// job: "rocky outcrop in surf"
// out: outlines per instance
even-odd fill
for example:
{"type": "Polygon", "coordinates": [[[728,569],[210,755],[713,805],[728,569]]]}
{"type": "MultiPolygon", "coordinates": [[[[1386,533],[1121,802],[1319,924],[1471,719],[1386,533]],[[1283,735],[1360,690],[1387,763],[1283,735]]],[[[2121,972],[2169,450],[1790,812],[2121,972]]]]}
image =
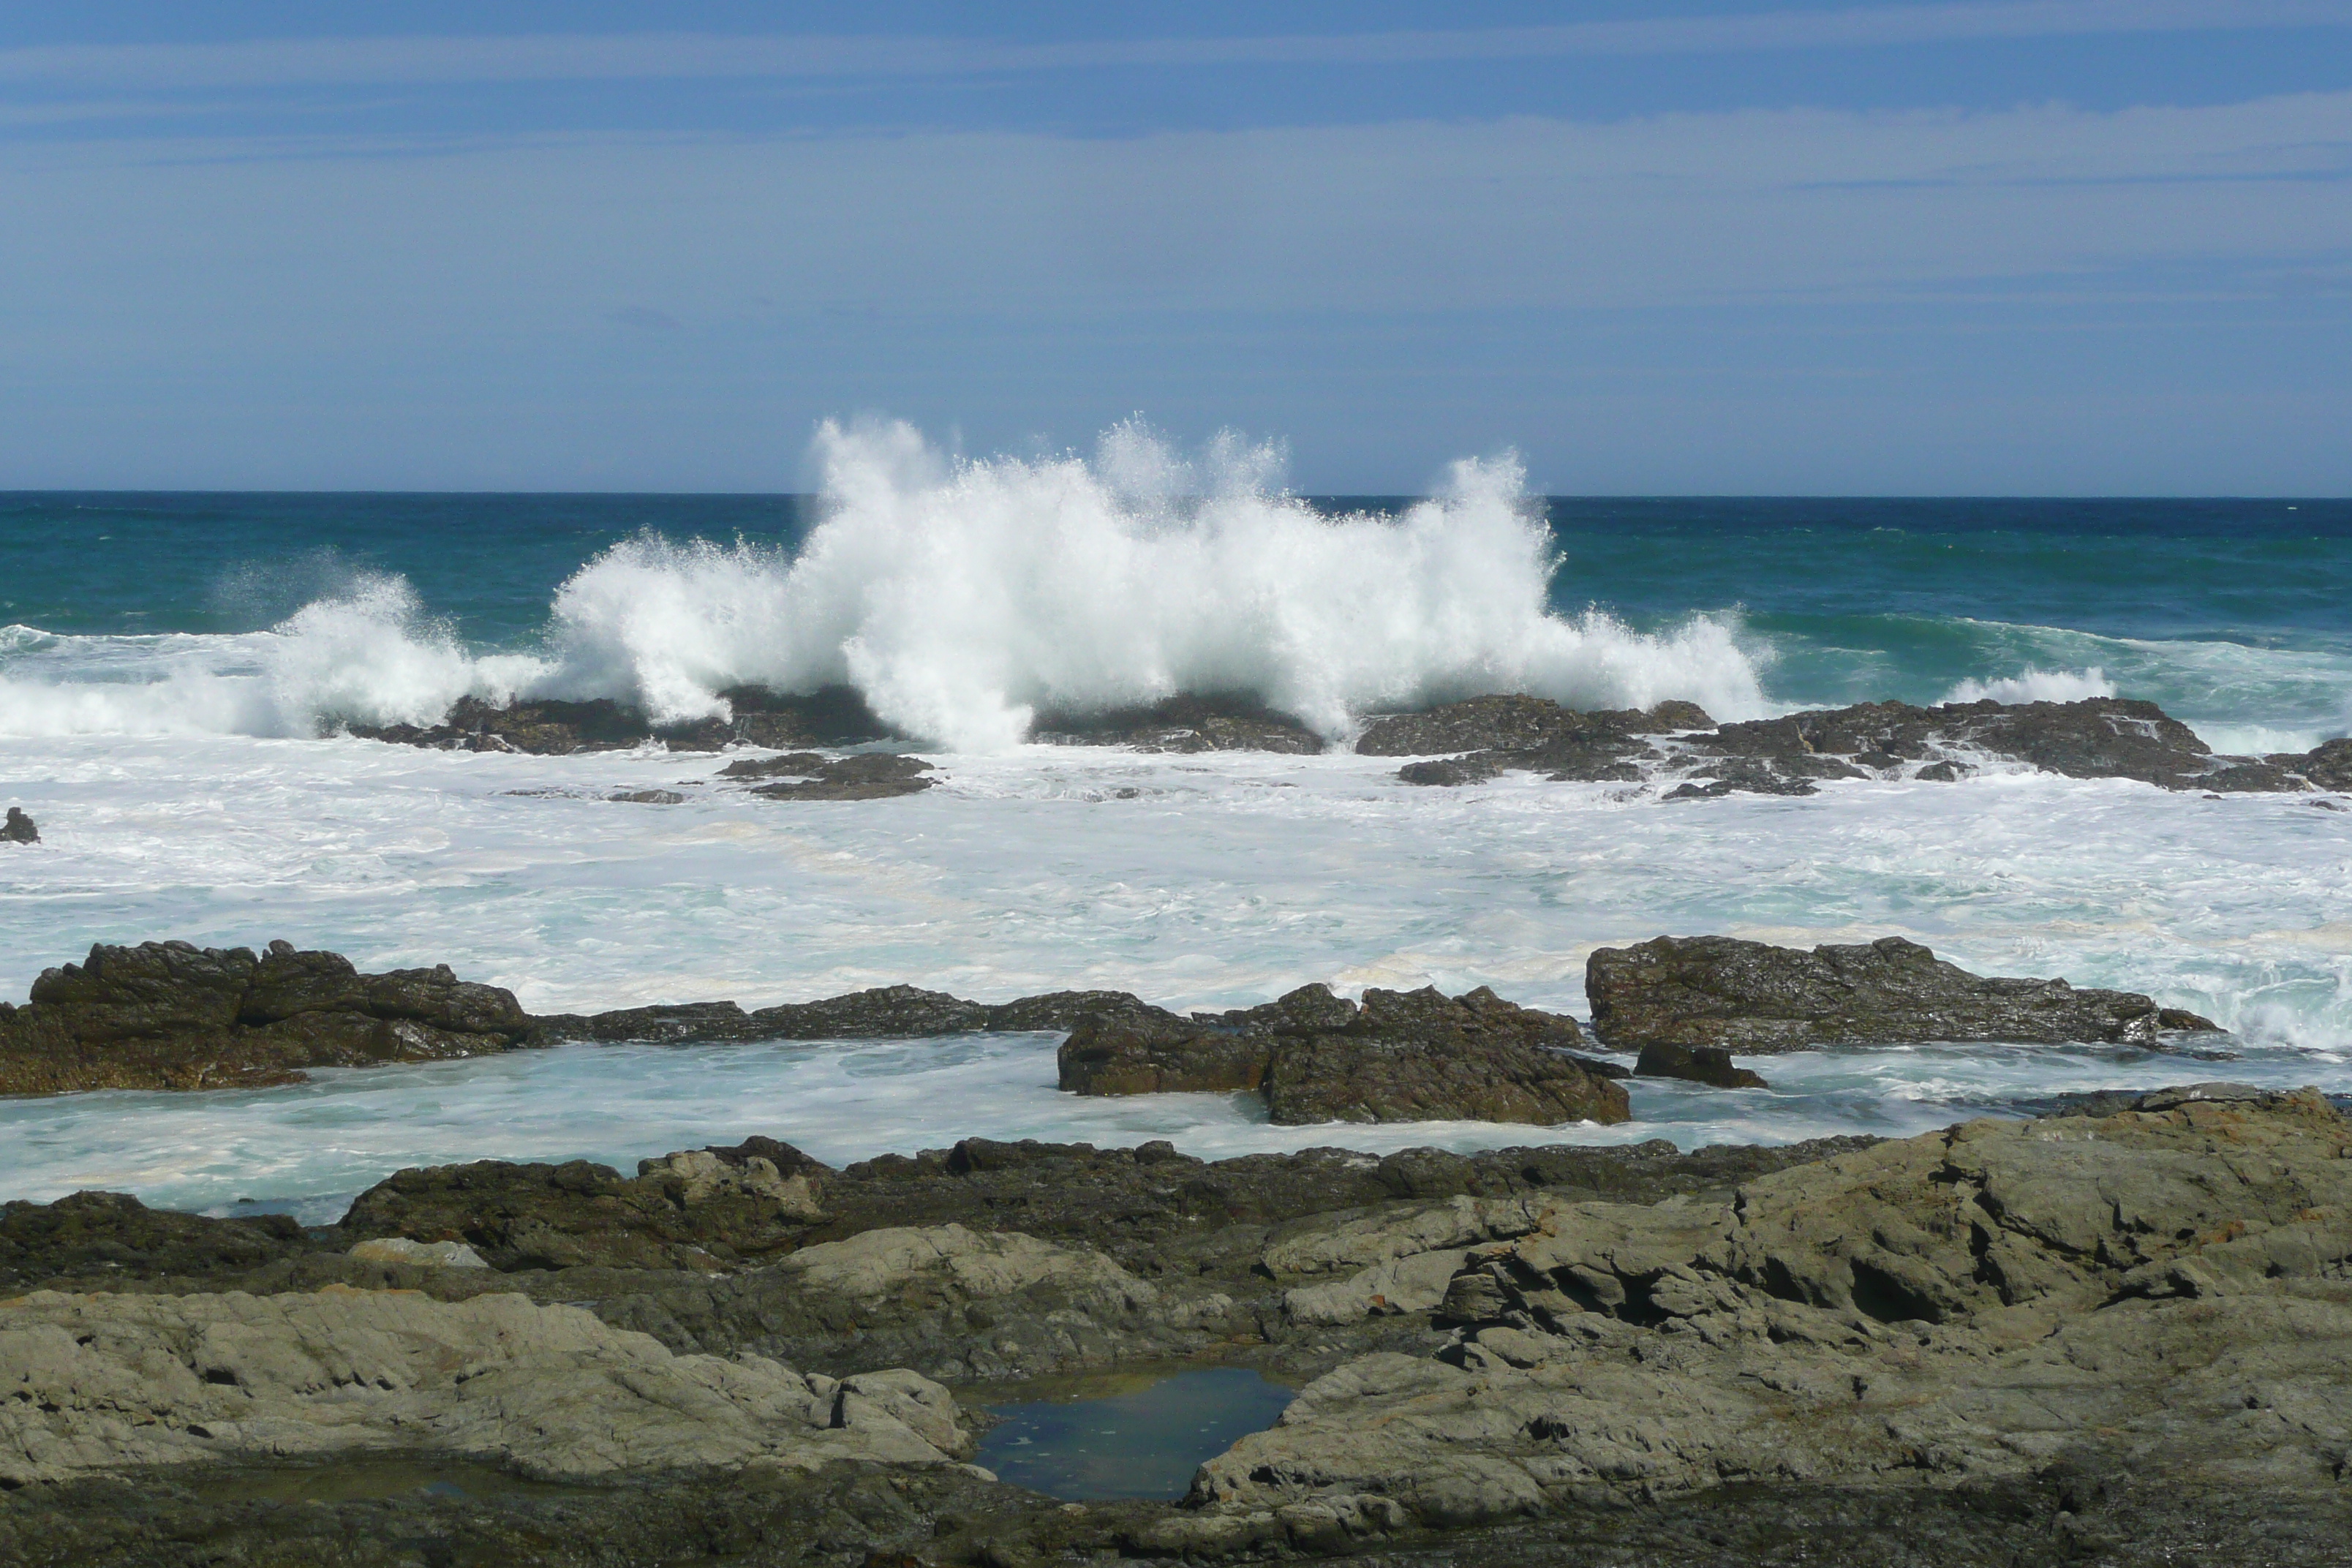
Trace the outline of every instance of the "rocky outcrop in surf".
{"type": "Polygon", "coordinates": [[[634,749],[656,741],[679,751],[716,751],[733,744],[784,749],[817,746],[850,746],[902,737],[877,718],[852,688],[833,686],[804,694],[778,693],[761,687],[739,685],[718,694],[730,709],[730,716],[670,724],[656,723],[639,709],[605,697],[588,700],[524,700],[500,704],[472,697],[459,698],[436,725],[335,723],[340,731],[357,738],[436,749],[557,755],[634,749]]]}
{"type": "Polygon", "coordinates": [[[1612,1048],[1648,1052],[1654,1047],[1707,1047],[1745,1055],[1822,1047],[1960,1042],[2152,1044],[2166,1031],[2214,1031],[2213,1022],[2185,1010],[2164,1008],[2142,994],[2072,987],[2065,980],[1980,977],[1938,959],[1924,945],[1891,936],[1868,944],[1822,945],[1808,952],[1720,936],[1661,937],[1627,948],[1601,948],[1589,956],[1586,983],[1596,1037],[1612,1048]]]}
{"type": "Polygon", "coordinates": [[[1360,753],[1425,757],[1399,770],[1403,782],[1438,785],[1475,784],[1512,770],[1538,772],[1556,781],[1645,781],[1679,801],[1735,794],[1811,795],[1825,781],[1914,779],[1948,783],[1996,764],[2021,764],[2074,778],[2126,778],[2168,789],[2243,793],[2352,788],[2352,740],[2329,742],[2309,752],[2252,757],[2217,755],[2194,731],[2151,703],[2110,698],[2007,704],[1989,700],[1925,708],[1888,701],[1719,725],[1688,703],[1664,703],[1646,713],[1579,713],[1536,697],[1489,697],[1370,723],[1358,742],[1360,753]]]}
{"type": "Polygon", "coordinates": [[[33,818],[19,806],[7,807],[5,823],[0,823],[0,843],[31,844],[39,842],[40,837],[33,818]]]}
{"type": "Polygon", "coordinates": [[[260,955],[247,948],[212,949],[177,941],[127,946],[95,944],[83,963],[46,970],[33,984],[26,1005],[0,1005],[0,1095],[39,1095],[98,1089],[196,1089],[258,1086],[299,1081],[304,1068],[452,1058],[504,1051],[522,1043],[531,1025],[509,991],[458,980],[446,965],[365,975],[341,955],[272,942],[260,955]]]}
{"type": "Polygon", "coordinates": [[[829,758],[814,752],[800,752],[772,758],[738,760],[719,770],[719,779],[732,781],[769,781],[753,784],[751,793],[766,798],[842,801],[888,798],[919,793],[933,785],[932,764],[914,757],[886,753],[866,753],[829,758]]]}
{"type": "Polygon", "coordinates": [[[1570,1054],[1584,1039],[1573,1019],[1509,1004],[1485,988],[1448,999],[1431,987],[1409,994],[1370,988],[1359,1006],[1315,984],[1257,1008],[1181,1019],[1165,1014],[1100,1014],[1082,1020],[1058,1051],[1060,1087],[1084,1095],[1262,1089],[1276,1123],[1474,1120],[1554,1124],[1580,1121],[1619,1123],[1631,1116],[1619,1066],[1570,1054]]]}
{"type": "Polygon", "coordinates": [[[1068,745],[1119,745],[1148,752],[1193,753],[1214,751],[1251,751],[1314,755],[1326,750],[1326,741],[1295,716],[1276,710],[1250,693],[1178,694],[1151,705],[1099,711],[1040,714],[1032,728],[1033,742],[1068,745]]]}

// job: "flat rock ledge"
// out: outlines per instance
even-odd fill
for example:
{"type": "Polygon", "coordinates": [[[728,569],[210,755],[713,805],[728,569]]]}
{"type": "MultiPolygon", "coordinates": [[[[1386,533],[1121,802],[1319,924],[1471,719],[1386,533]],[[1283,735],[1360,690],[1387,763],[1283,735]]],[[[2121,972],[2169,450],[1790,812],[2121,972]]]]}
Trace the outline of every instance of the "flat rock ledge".
{"type": "Polygon", "coordinates": [[[1088,1095],[1215,1090],[1262,1090],[1276,1124],[1473,1120],[1554,1125],[1572,1121],[1621,1122],[1631,1119],[1622,1067],[1571,1053],[1584,1039],[1574,1019],[1511,1005],[1485,987],[1451,999],[1428,987],[1410,994],[1370,988],[1359,1006],[1318,984],[1301,988],[1261,1007],[1181,1018],[1152,1009],[1095,1014],[1081,1020],[1057,1052],[1060,1088],[1088,1095]]]}
{"type": "Polygon", "coordinates": [[[1803,795],[1832,780],[1951,782],[1994,766],[2023,766],[2075,778],[2125,778],[2179,791],[2249,792],[2352,791],[2352,739],[2332,740],[2308,752],[2248,757],[2218,754],[2191,730],[2149,702],[2107,698],[2010,705],[1989,700],[1927,708],[1885,701],[1720,726],[1694,704],[1670,701],[1646,711],[1580,712],[1535,697],[1498,695],[1374,721],[1360,733],[1359,753],[1427,758],[1405,765],[1397,775],[1406,783],[1434,785],[1478,784],[1509,771],[1538,772],[1556,781],[1641,782],[1673,800],[1716,798],[1737,793],[1803,795]]]}
{"type": "MultiPolygon", "coordinates": [[[[716,1560],[776,1565],[1332,1559],[1459,1568],[1809,1561],[1917,1564],[2341,1563],[2352,1501],[2352,1129],[2322,1096],[2208,1084],[2091,1100],[2038,1121],[1974,1121],[1902,1142],[1844,1141],[1803,1151],[1552,1148],[1373,1158],[1336,1150],[1204,1164],[1167,1151],[980,1143],[827,1173],[815,1186],[829,1218],[777,1262],[721,1276],[579,1265],[551,1273],[356,1262],[342,1250],[299,1252],[199,1281],[154,1272],[205,1252],[190,1230],[269,1230],[83,1198],[0,1212],[0,1251],[70,1242],[116,1268],[110,1286],[43,1289],[0,1304],[0,1559],[160,1568],[248,1562],[562,1563],[716,1560]],[[1279,1422],[1205,1462],[1182,1502],[1065,1503],[996,1484],[961,1464],[972,1428],[934,1378],[997,1381],[1059,1367],[1164,1367],[1171,1358],[1277,1368],[1305,1385],[1279,1422]],[[254,1503],[370,1458],[457,1457],[565,1489],[430,1498],[415,1490],[254,1503]]],[[[753,1142],[711,1159],[647,1161],[649,1187],[789,1181],[790,1152],[753,1142]]]]}
{"type": "Polygon", "coordinates": [[[2155,1044],[2165,1033],[2216,1031],[2211,1020],[2130,992],[2074,988],[2063,979],[1981,977],[1937,958],[1927,946],[1892,936],[1867,944],[1823,945],[1808,952],[1721,936],[1661,937],[1631,947],[1597,949],[1588,959],[1586,985],[1596,1037],[1611,1048],[1642,1051],[1645,1073],[1662,1047],[1707,1048],[1729,1053],[1773,1053],[1822,1047],[1958,1042],[2155,1044]]]}
{"type": "Polygon", "coordinates": [[[949,1391],[909,1372],[881,1372],[841,1380],[803,1374],[762,1356],[676,1356],[647,1335],[612,1328],[586,1310],[499,1293],[450,1303],[407,1292],[334,1289],[312,1294],[80,1295],[40,1291],[0,1305],[0,1487],[65,1480],[81,1474],[257,1458],[301,1460],[368,1450],[428,1451],[485,1460],[527,1477],[565,1480],[679,1468],[816,1468],[841,1458],[904,1465],[948,1464],[971,1448],[949,1391]]]}
{"type": "MultiPolygon", "coordinates": [[[[1241,1552],[1320,1533],[1357,1536],[1510,1520],[1730,1486],[1769,1499],[1774,1488],[1830,1486],[1946,1490],[2047,1473],[2137,1473],[2199,1494],[2225,1489],[2352,1519],[2352,1137],[2326,1100],[2308,1092],[2024,1123],[1979,1121],[1758,1178],[1730,1204],[1570,1205],[1528,1214],[1519,1235],[1444,1250],[1453,1267],[1433,1311],[1454,1334],[1435,1354],[1378,1353],[1346,1364],[1306,1388],[1274,1429],[1244,1438],[1200,1470],[1190,1512],[1171,1517],[1150,1542],[1162,1552],[1241,1552]]],[[[1419,1280],[1410,1252],[1378,1267],[1419,1280]]]]}

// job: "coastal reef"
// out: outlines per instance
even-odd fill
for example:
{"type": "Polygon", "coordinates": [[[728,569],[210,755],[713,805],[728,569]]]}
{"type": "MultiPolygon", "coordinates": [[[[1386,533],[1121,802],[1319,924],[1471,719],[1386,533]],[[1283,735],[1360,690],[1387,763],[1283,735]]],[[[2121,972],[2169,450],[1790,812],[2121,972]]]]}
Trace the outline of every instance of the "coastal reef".
{"type": "Polygon", "coordinates": [[[1369,723],[1357,742],[1360,753],[1424,756],[1399,771],[1407,784],[1457,785],[1486,782],[1507,771],[1536,772],[1556,781],[1643,781],[1660,787],[1668,800],[1712,798],[1739,793],[1803,796],[1833,780],[1951,782],[1993,767],[2027,767],[2071,778],[2127,778],[2169,789],[2222,793],[2352,790],[2352,740],[2332,740],[2307,752],[2250,757],[2218,755],[2191,730],[2148,702],[2110,698],[2007,704],[1990,700],[1925,707],[1882,701],[1720,726],[1690,703],[1665,703],[1644,712],[1579,713],[1536,697],[1493,696],[1369,723]]]}
{"type": "Polygon", "coordinates": [[[1483,987],[1454,999],[1428,987],[1410,994],[1370,988],[1358,1005],[1318,984],[1255,1008],[1181,1018],[1154,1008],[1096,1014],[1082,1019],[1058,1050],[1059,1087],[1082,1094],[1102,1095],[1177,1090],[1263,1089],[1275,1123],[1475,1120],[1554,1125],[1569,1121],[1622,1122],[1631,1115],[1621,1066],[1574,1053],[1584,1038],[1573,1018],[1517,1006],[1483,987]]]}
{"type": "Polygon", "coordinates": [[[1927,946],[1892,936],[1867,944],[1822,945],[1808,952],[1720,936],[1660,937],[1630,948],[1599,948],[1588,958],[1586,985],[1596,1037],[1612,1048],[1646,1051],[1657,1047],[1710,1047],[1733,1053],[1770,1053],[1832,1046],[1955,1042],[2153,1044],[2166,1032],[2214,1032],[2216,1024],[2187,1010],[2162,1007],[2143,994],[2073,987],[2063,979],[1980,977],[1937,958],[1927,946]]]}
{"type": "Polygon", "coordinates": [[[1318,1152],[1204,1163],[1168,1149],[980,1143],[830,1171],[770,1140],[665,1156],[593,1193],[510,1166],[404,1173],[362,1197],[341,1226],[170,1216],[99,1194],[0,1208],[0,1561],[121,1565],[493,1563],[977,1564],[1307,1559],[1460,1565],[1785,1562],[1958,1564],[2340,1563],[2352,1514],[2352,1128],[2324,1098],[2210,1085],[2084,1100],[2034,1121],[1975,1121],[1905,1141],[1840,1140],[1795,1149],[1530,1148],[1471,1156],[1318,1152]],[[1068,1502],[996,1483],[965,1460],[992,1391],[1046,1371],[1251,1365],[1300,1388],[1280,1420],[1205,1461],[1181,1500],[1068,1502]],[[662,1208],[690,1268],[598,1249],[611,1214],[662,1208]],[[526,1190],[545,1194],[534,1223],[585,1238],[572,1263],[497,1242],[526,1190]],[[488,1267],[429,1267],[368,1243],[394,1237],[473,1245],[488,1267]],[[773,1248],[728,1259],[752,1192],[772,1204],[773,1248]]]}
{"type": "Polygon", "coordinates": [[[45,970],[34,982],[26,1005],[0,1003],[0,1095],[48,1094],[87,1089],[249,1088],[299,1080],[301,1068],[452,1058],[506,1050],[524,1041],[530,1023],[509,991],[458,980],[446,965],[363,975],[341,955],[273,942],[259,955],[249,949],[202,949],[182,941],[127,946],[94,945],[82,963],[45,970]]]}
{"type": "Polygon", "coordinates": [[[1511,1004],[1484,986],[1459,996],[1369,988],[1359,1004],[1314,984],[1253,1008],[1181,1015],[1119,990],[1058,991],[989,1005],[904,984],[749,1010],[733,1001],[649,1005],[584,1015],[528,1015],[506,989],[458,980],[447,965],[363,974],[343,955],[271,942],[265,950],[199,948],[184,941],[93,946],[82,963],[43,971],[24,1006],[0,1004],[0,1097],[105,1089],[197,1089],[300,1082],[305,1068],[456,1058],[568,1042],[658,1043],[929,1037],[987,1032],[1058,1032],[1058,1087],[1083,1095],[1216,1091],[1262,1093],[1276,1124],[1468,1120],[1539,1124],[1629,1120],[1624,1077],[1657,1075],[1728,1089],[1763,1085],[1729,1055],[1942,1040],[2153,1045],[2168,1034],[2215,1031],[2212,1021],[2137,994],[2072,987],[2063,979],[1979,978],[1900,938],[1805,952],[1713,936],[1664,938],[1590,955],[1585,985],[1600,1045],[1637,1058],[1632,1068],[1592,1054],[1575,1018],[1511,1004]]]}

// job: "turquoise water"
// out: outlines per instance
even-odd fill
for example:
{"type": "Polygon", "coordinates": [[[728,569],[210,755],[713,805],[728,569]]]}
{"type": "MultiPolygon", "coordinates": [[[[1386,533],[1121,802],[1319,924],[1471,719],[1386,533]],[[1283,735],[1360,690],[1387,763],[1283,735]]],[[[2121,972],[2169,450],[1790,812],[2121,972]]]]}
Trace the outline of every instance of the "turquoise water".
{"type": "Polygon", "coordinates": [[[1154,1379],[1146,1386],[1087,1396],[1084,1384],[1072,1384],[1080,1396],[991,1405],[1001,1423],[984,1436],[976,1460],[1006,1482],[1068,1500],[1182,1497],[1199,1464],[1223,1452],[1241,1436],[1271,1426],[1293,1397],[1292,1391],[1267,1381],[1252,1369],[1219,1368],[1181,1372],[1154,1379]]]}
{"type": "MultiPolygon", "coordinates": [[[[1548,584],[1550,606],[1566,615],[1594,606],[1647,631],[1707,614],[1735,626],[1775,705],[1824,704],[1887,698],[1928,703],[1976,683],[2096,671],[2107,689],[2152,700],[2208,728],[2342,732],[2352,713],[2352,502],[2304,500],[1549,500],[1540,503],[1562,565],[1548,584]]],[[[558,588],[605,550],[643,535],[793,551],[818,511],[814,497],[113,494],[0,495],[0,624],[71,637],[259,633],[373,573],[405,580],[425,619],[478,652],[542,647],[558,588]]],[[[1324,510],[1396,510],[1397,498],[1323,498],[1324,510]]]]}

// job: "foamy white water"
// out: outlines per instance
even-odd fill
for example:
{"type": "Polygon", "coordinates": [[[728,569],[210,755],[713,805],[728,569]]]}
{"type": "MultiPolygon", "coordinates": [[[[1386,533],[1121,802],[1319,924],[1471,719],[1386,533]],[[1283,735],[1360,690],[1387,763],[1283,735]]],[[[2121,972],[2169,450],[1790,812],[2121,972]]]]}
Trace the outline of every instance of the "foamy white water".
{"type": "Polygon", "coordinates": [[[1110,431],[1093,458],[948,460],[903,423],[850,429],[826,423],[815,441],[826,515],[795,552],[641,536],[583,564],[556,593],[536,652],[469,653],[398,578],[366,574],[269,631],[238,637],[56,637],[17,626],[0,646],[0,734],[176,733],[306,736],[337,721],[433,723],[462,695],[620,699],[666,722],[727,714],[724,689],[747,683],[799,692],[846,682],[897,730],[958,751],[1003,751],[1023,742],[1036,712],[1146,704],[1181,691],[1250,690],[1336,739],[1362,713],[1497,690],[1526,690],[1586,708],[1645,707],[1668,697],[1696,700],[1724,719],[1767,711],[1756,668],[1729,622],[1699,616],[1665,633],[1637,634],[1600,612],[1563,617],[1547,603],[1557,562],[1515,458],[1456,463],[1443,493],[1391,517],[1328,518],[1277,487],[1279,452],[1227,440],[1190,464],[1136,426],[1110,431]]]}
{"type": "Polygon", "coordinates": [[[39,1196],[93,1184],[209,1207],[242,1197],[331,1204],[399,1165],[467,1158],[635,1157],[763,1131],[836,1161],[981,1134],[1131,1142],[1163,1135],[1203,1155],[1330,1142],[1362,1148],[1587,1139],[1783,1140],[1832,1131],[1909,1131],[2051,1091],[2227,1078],[2352,1091],[2352,817],[2296,796],[2202,796],[2021,773],[1944,784],[1832,784],[1810,799],[1742,797],[1667,805],[1626,788],[1514,777],[1464,791],[1399,784],[1387,759],[1233,754],[1190,757],[1033,746],[982,756],[935,753],[947,782],[918,797],[866,803],[768,802],[712,783],[720,759],[648,752],[561,758],[426,752],[362,742],[152,736],[0,742],[0,773],[43,826],[44,844],[0,856],[0,995],[102,939],[256,945],[276,936],[341,951],[369,969],[444,961],[547,1012],[732,996],[752,1005],[905,980],[991,1001],[1057,987],[1119,986],[1175,1007],[1249,1004],[1302,984],[1473,986],[1581,1014],[1583,957],[1596,945],[1707,931],[1799,944],[1906,934],[1974,969],[2144,990],[2240,1031],[2240,1061],[2069,1050],[1891,1051],[1760,1061],[1776,1091],[1753,1097],[1643,1084],[1628,1128],[1270,1129],[1223,1096],[1106,1103],[1054,1090],[1050,1037],[900,1047],[562,1050],[474,1063],[322,1075],[316,1085],[247,1095],[80,1097],[0,1108],[0,1196],[39,1196]],[[674,807],[608,803],[601,794],[662,785],[689,796],[674,807]]]}

